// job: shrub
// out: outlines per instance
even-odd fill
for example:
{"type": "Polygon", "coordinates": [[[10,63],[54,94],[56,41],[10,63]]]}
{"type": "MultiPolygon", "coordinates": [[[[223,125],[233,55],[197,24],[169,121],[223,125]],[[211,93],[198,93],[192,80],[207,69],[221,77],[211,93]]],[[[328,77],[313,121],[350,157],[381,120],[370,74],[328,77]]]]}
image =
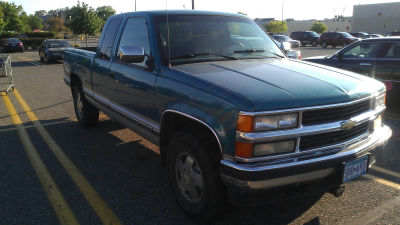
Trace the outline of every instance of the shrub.
{"type": "Polygon", "coordinates": [[[54,38],[55,36],[55,34],[51,32],[27,32],[24,34],[26,34],[28,38],[54,38]]]}
{"type": "Polygon", "coordinates": [[[14,37],[18,34],[14,32],[10,32],[4,31],[6,32],[0,32],[0,39],[5,39],[14,37]]]}
{"type": "Polygon", "coordinates": [[[24,47],[28,48],[26,47],[31,47],[33,48],[35,46],[40,46],[43,41],[47,39],[48,38],[22,38],[19,40],[21,40],[24,46],[24,47]]]}

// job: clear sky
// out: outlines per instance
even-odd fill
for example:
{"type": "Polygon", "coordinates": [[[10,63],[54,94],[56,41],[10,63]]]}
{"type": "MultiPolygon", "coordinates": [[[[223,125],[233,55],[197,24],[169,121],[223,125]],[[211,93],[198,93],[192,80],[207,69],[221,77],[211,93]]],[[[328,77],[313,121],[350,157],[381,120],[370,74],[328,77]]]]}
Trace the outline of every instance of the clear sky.
{"type": "MultiPolygon", "coordinates": [[[[317,19],[332,18],[335,14],[347,16],[351,16],[353,11],[353,5],[364,4],[384,3],[391,2],[400,2],[399,0],[328,0],[323,0],[195,0],[195,9],[204,10],[230,12],[237,13],[238,11],[246,13],[252,18],[264,18],[269,17],[278,19],[282,19],[282,4],[283,2],[283,18],[293,18],[297,20],[308,19],[317,19]]],[[[24,10],[29,14],[33,14],[36,10],[50,10],[59,8],[70,7],[77,4],[77,0],[5,0],[23,6],[24,10]]],[[[136,0],[136,6],[138,11],[149,10],[165,10],[168,1],[168,9],[191,9],[191,0],[136,0]]],[[[84,2],[94,8],[105,5],[111,5],[118,13],[135,11],[135,0],[85,0],[84,2]]]]}

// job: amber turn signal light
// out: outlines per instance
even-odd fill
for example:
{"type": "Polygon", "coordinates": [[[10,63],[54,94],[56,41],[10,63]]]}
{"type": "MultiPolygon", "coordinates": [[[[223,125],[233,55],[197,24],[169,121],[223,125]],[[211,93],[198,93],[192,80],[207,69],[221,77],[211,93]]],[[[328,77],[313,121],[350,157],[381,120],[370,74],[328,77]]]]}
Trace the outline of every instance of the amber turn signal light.
{"type": "Polygon", "coordinates": [[[253,144],[251,143],[239,142],[237,141],[235,145],[235,155],[236,157],[247,158],[251,158],[253,154],[253,144]]]}
{"type": "Polygon", "coordinates": [[[238,115],[237,126],[237,131],[246,132],[252,132],[254,129],[254,118],[252,116],[244,115],[238,115]]]}

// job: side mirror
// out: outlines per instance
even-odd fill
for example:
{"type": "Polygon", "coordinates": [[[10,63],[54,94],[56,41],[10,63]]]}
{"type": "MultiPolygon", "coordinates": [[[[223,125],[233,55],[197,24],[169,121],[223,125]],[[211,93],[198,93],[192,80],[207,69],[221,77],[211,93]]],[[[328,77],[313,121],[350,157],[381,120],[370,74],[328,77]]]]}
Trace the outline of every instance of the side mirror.
{"type": "Polygon", "coordinates": [[[123,62],[128,63],[140,63],[144,61],[145,54],[144,49],[142,46],[123,46],[119,48],[118,55],[118,59],[123,62]]]}

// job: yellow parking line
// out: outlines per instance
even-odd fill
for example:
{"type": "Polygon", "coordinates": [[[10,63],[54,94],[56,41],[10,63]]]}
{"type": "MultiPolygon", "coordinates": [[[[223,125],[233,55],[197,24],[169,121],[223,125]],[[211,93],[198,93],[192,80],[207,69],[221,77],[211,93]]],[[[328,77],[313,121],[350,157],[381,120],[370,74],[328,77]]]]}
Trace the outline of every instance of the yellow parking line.
{"type": "Polygon", "coordinates": [[[15,126],[18,128],[17,132],[27,155],[38,177],[42,187],[44,190],[52,206],[55,211],[60,223],[64,225],[75,225],[80,224],[72,212],[68,204],[63,197],[52,177],[40,157],[24,127],[22,122],[15,109],[11,101],[7,95],[2,95],[3,100],[15,126]]]}
{"type": "Polygon", "coordinates": [[[61,148],[46,130],[42,125],[36,116],[32,111],[29,106],[20,94],[16,88],[14,93],[19,103],[23,109],[26,113],[28,117],[33,123],[40,134],[56,157],[71,177],[80,190],[96,213],[104,225],[113,224],[111,225],[123,224],[116,215],[98,194],[92,186],[86,179],[73,163],[62,150],[61,148]]]}
{"type": "Polygon", "coordinates": [[[388,170],[387,169],[376,166],[371,167],[370,169],[386,174],[400,179],[400,173],[394,171],[388,170]]]}
{"type": "Polygon", "coordinates": [[[363,176],[369,179],[374,180],[374,181],[387,186],[400,190],[400,184],[399,184],[389,181],[386,180],[375,176],[370,174],[367,174],[363,176]]]}

